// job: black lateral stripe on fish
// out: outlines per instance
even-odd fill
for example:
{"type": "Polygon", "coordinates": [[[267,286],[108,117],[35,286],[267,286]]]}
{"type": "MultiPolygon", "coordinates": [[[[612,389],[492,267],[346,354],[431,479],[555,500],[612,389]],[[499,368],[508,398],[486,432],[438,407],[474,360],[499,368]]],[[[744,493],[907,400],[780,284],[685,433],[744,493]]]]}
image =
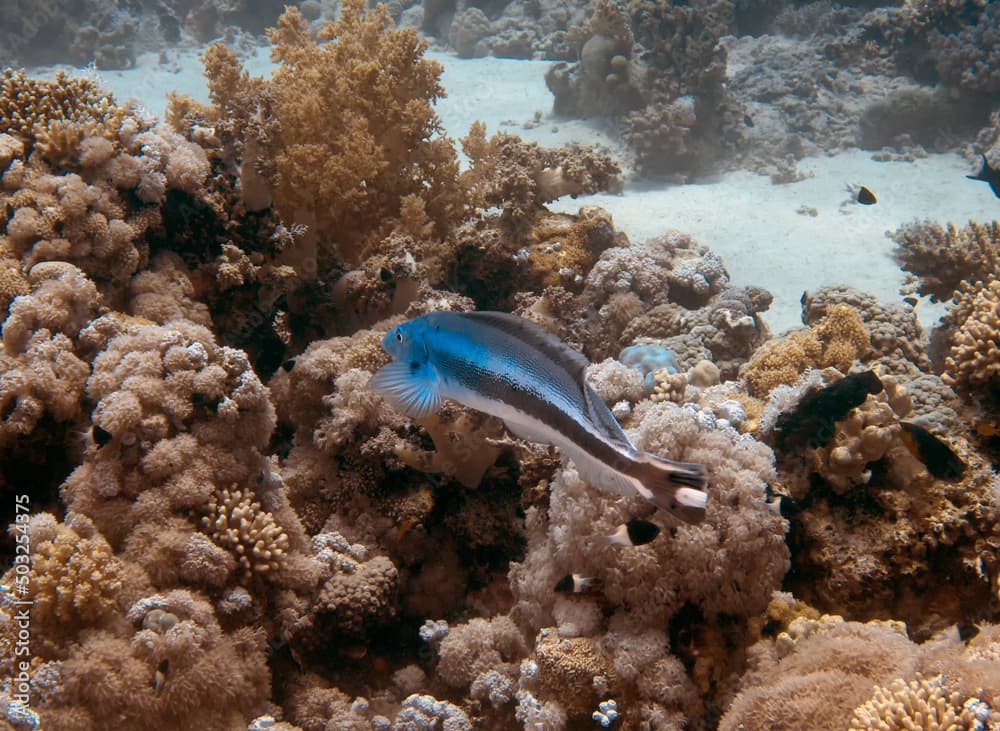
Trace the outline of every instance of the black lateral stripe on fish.
{"type": "Polygon", "coordinates": [[[1000,169],[991,167],[985,154],[981,154],[982,162],[980,171],[975,175],[966,175],[966,179],[987,182],[995,196],[1000,198],[1000,169]]]}
{"type": "Polygon", "coordinates": [[[573,462],[583,480],[621,495],[638,494],[690,523],[703,520],[706,502],[707,469],[701,464],[675,462],[640,451],[634,447],[606,405],[584,379],[588,359],[534,323],[509,314],[493,312],[435,312],[415,318],[387,332],[381,346],[395,359],[377,372],[369,383],[392,404],[413,418],[425,418],[436,411],[445,397],[502,419],[513,434],[526,440],[556,445],[573,462]]]}
{"type": "Polygon", "coordinates": [[[900,422],[902,429],[902,439],[904,444],[911,453],[924,464],[929,473],[934,477],[945,480],[955,480],[961,478],[966,469],[966,465],[958,456],[949,445],[924,427],[912,422],[900,422]]]}

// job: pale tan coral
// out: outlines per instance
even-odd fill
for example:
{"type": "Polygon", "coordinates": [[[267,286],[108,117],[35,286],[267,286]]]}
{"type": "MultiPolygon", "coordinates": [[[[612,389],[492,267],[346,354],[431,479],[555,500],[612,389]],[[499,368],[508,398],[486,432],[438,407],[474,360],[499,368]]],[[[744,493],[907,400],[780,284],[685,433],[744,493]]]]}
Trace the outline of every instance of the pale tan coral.
{"type": "Polygon", "coordinates": [[[617,679],[610,660],[602,650],[598,642],[589,637],[561,637],[555,628],[543,628],[536,638],[532,658],[538,665],[538,677],[532,679],[533,689],[540,700],[560,703],[570,718],[589,717],[599,701],[603,700],[605,695],[613,695],[617,689],[617,679]]]}
{"type": "Polygon", "coordinates": [[[397,568],[390,559],[384,556],[377,556],[365,561],[356,561],[345,556],[339,561],[334,575],[324,583],[317,597],[316,613],[323,619],[341,636],[353,639],[363,637],[366,630],[373,629],[392,618],[396,611],[399,578],[397,568]]]}
{"type": "Polygon", "coordinates": [[[148,269],[139,273],[128,282],[128,307],[129,314],[147,319],[158,324],[165,324],[173,320],[184,319],[208,327],[213,324],[206,305],[193,299],[194,290],[188,270],[179,256],[170,252],[163,252],[156,257],[148,269]]]}
{"type": "Polygon", "coordinates": [[[905,391],[892,377],[883,375],[881,379],[884,389],[882,393],[869,396],[862,405],[850,411],[844,419],[836,423],[835,435],[827,445],[813,451],[813,469],[822,476],[836,493],[843,494],[863,480],[868,465],[884,457],[892,446],[898,446],[902,428],[899,422],[907,417],[911,406],[905,391]]]}
{"type": "Polygon", "coordinates": [[[708,618],[720,613],[749,616],[763,610],[788,568],[788,552],[784,541],[785,521],[763,501],[764,485],[773,478],[773,454],[766,446],[734,432],[701,427],[690,412],[669,402],[654,403],[646,399],[634,409],[631,436],[637,447],[653,454],[711,465],[712,480],[706,520],[698,526],[678,525],[667,517],[649,517],[666,528],[654,542],[622,552],[604,539],[635,515],[649,515],[646,502],[639,496],[625,498],[605,492],[580,480],[574,467],[565,466],[551,483],[547,513],[528,511],[528,553],[524,561],[512,565],[510,575],[518,617],[538,628],[551,624],[546,619],[554,601],[553,586],[569,572],[598,579],[599,594],[623,612],[630,627],[664,626],[686,602],[696,606],[708,618]]]}
{"type": "MultiPolygon", "coordinates": [[[[15,355],[23,350],[29,339],[38,331],[44,329],[51,335],[61,334],[74,339],[87,323],[97,315],[101,299],[94,284],[72,265],[67,266],[53,278],[40,278],[40,284],[27,296],[18,297],[11,303],[8,316],[2,326],[3,345],[8,355],[15,355]]],[[[33,269],[32,279],[37,279],[33,269]]]]}
{"type": "Polygon", "coordinates": [[[111,96],[102,92],[93,79],[71,78],[59,71],[52,82],[27,77],[24,72],[6,68],[0,75],[0,128],[30,144],[39,143],[43,155],[58,160],[66,149],[76,146],[85,136],[97,134],[110,136],[114,134],[126,113],[125,109],[115,104],[111,96]]]}
{"type": "Polygon", "coordinates": [[[685,391],[688,384],[688,375],[684,373],[671,373],[666,369],[660,369],[652,373],[655,384],[650,398],[655,402],[662,401],[671,401],[675,403],[683,403],[685,391]]]}
{"type": "Polygon", "coordinates": [[[79,416],[89,366],[74,354],[73,343],[62,333],[50,336],[47,330],[41,329],[31,336],[15,358],[0,352],[0,412],[3,418],[0,422],[0,446],[7,446],[32,432],[46,413],[50,414],[58,421],[69,421],[79,416]]]}
{"type": "Polygon", "coordinates": [[[946,384],[966,392],[974,392],[985,387],[1000,375],[1000,349],[995,346],[1000,336],[1000,279],[980,288],[972,288],[959,293],[947,316],[958,326],[953,336],[950,352],[946,360],[947,372],[941,376],[946,384]]]}
{"type": "Polygon", "coordinates": [[[422,472],[433,474],[441,473],[469,488],[477,487],[488,471],[505,451],[510,451],[512,445],[509,439],[505,439],[505,431],[501,420],[465,408],[448,405],[440,412],[418,422],[429,434],[435,445],[435,451],[419,449],[405,443],[400,444],[392,451],[407,465],[422,472]]]}
{"type": "Polygon", "coordinates": [[[239,565],[244,572],[265,575],[277,574],[283,567],[289,546],[288,535],[276,522],[272,514],[263,510],[259,501],[249,491],[233,486],[217,490],[207,503],[208,514],[202,518],[202,527],[210,533],[216,544],[225,548],[235,555],[239,565]]]}
{"type": "Polygon", "coordinates": [[[451,628],[440,644],[438,674],[449,686],[463,688],[472,684],[478,676],[493,671],[499,671],[512,677],[516,676],[517,663],[528,654],[528,648],[520,631],[509,617],[501,615],[491,619],[475,618],[451,628]]]}
{"type": "Polygon", "coordinates": [[[895,679],[887,686],[878,686],[871,698],[854,710],[849,726],[849,731],[867,731],[874,729],[881,731],[901,731],[918,728],[924,731],[974,731],[983,727],[973,708],[963,705],[963,699],[957,691],[948,692],[943,685],[942,678],[927,679],[919,675],[908,682],[900,678],[895,679]]]}

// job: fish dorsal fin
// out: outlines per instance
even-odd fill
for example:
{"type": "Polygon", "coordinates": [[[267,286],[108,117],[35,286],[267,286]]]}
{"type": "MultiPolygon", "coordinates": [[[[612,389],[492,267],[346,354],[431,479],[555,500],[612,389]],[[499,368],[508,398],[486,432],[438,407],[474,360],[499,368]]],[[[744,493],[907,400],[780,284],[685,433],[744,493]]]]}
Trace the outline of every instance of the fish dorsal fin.
{"type": "Polygon", "coordinates": [[[588,416],[594,424],[598,426],[605,436],[617,443],[630,449],[634,448],[631,442],[614,416],[603,400],[589,384],[584,383],[583,387],[588,416]]]}
{"type": "Polygon", "coordinates": [[[544,356],[556,366],[565,370],[578,379],[582,388],[586,369],[590,364],[584,355],[570,347],[538,324],[518,316],[500,312],[484,311],[461,313],[461,318],[490,326],[522,341],[544,356]]]}
{"type": "Polygon", "coordinates": [[[432,366],[425,362],[392,361],[377,371],[368,382],[368,387],[380,392],[391,405],[409,417],[418,420],[427,418],[437,412],[441,406],[440,380],[434,371],[432,366]]]}

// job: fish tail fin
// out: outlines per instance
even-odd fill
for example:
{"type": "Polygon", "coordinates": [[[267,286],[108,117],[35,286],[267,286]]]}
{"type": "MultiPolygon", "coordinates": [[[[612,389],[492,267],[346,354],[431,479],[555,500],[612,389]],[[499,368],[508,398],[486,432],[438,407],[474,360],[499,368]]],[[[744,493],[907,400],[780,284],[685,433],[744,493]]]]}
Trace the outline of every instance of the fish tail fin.
{"type": "Polygon", "coordinates": [[[965,177],[972,180],[983,181],[989,182],[989,174],[991,170],[988,160],[985,154],[981,154],[982,162],[980,171],[974,175],[966,175],[965,177]]]}
{"type": "Polygon", "coordinates": [[[640,474],[635,474],[645,489],[640,491],[643,495],[659,508],[667,511],[688,523],[699,523],[704,519],[709,495],[705,492],[708,482],[708,473],[705,464],[678,462],[642,453],[638,456],[642,466],[640,474]]]}

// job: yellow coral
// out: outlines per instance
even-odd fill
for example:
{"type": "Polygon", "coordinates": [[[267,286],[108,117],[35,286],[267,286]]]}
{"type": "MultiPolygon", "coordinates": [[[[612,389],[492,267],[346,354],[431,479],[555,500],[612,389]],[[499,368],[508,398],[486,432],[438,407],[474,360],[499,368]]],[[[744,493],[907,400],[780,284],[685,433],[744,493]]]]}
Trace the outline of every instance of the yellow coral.
{"type": "Polygon", "coordinates": [[[748,384],[748,390],[751,395],[763,398],[778,385],[789,385],[797,381],[800,375],[809,367],[818,362],[822,354],[822,345],[812,331],[799,331],[780,339],[768,341],[755,352],[742,373],[748,384]]]}
{"type": "Polygon", "coordinates": [[[210,513],[202,518],[202,525],[211,535],[217,544],[233,552],[243,570],[247,573],[254,572],[265,575],[279,571],[284,563],[289,544],[288,534],[277,524],[272,514],[263,510],[259,501],[254,500],[251,492],[234,486],[218,490],[210,499],[208,506],[210,513]]]}
{"type": "Polygon", "coordinates": [[[688,382],[688,375],[684,373],[672,373],[666,368],[652,372],[654,383],[653,392],[650,397],[654,402],[669,401],[676,403],[682,403],[688,382]]]}
{"type": "Polygon", "coordinates": [[[33,556],[29,591],[33,600],[32,617],[42,623],[60,623],[71,626],[81,623],[97,623],[117,610],[117,596],[122,587],[125,569],[120,560],[116,558],[107,541],[98,533],[85,538],[66,525],[58,524],[55,537],[38,546],[33,556]]]}
{"type": "Polygon", "coordinates": [[[961,696],[957,691],[947,692],[941,676],[928,680],[918,675],[917,679],[907,682],[897,677],[888,687],[877,687],[869,700],[855,709],[849,727],[849,731],[904,731],[908,729],[920,729],[924,731],[970,731],[984,727],[976,717],[974,704],[963,704],[961,696]]]}
{"type": "Polygon", "coordinates": [[[833,367],[843,372],[847,372],[854,360],[865,355],[870,346],[869,334],[858,311],[849,305],[839,304],[830,308],[827,313],[812,329],[817,338],[824,346],[819,366],[824,367],[833,367]]]}
{"type": "Polygon", "coordinates": [[[763,398],[778,385],[790,385],[796,382],[801,374],[809,367],[834,367],[846,373],[854,361],[867,353],[870,346],[869,334],[859,313],[849,305],[836,305],[831,307],[825,316],[809,330],[795,332],[783,338],[769,341],[756,351],[742,373],[748,384],[750,395],[763,398]]]}

